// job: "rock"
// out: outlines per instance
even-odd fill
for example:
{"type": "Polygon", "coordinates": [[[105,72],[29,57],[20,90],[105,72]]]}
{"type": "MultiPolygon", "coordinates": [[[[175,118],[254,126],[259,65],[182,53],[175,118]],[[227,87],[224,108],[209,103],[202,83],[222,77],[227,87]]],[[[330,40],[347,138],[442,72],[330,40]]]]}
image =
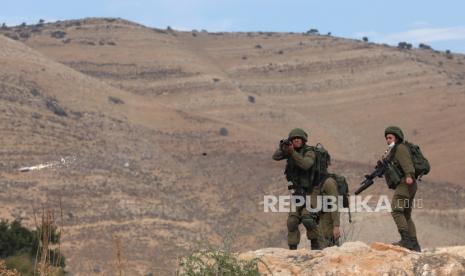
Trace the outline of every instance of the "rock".
{"type": "Polygon", "coordinates": [[[374,243],[369,246],[361,242],[348,242],[339,247],[332,247],[319,251],[311,251],[307,249],[291,250],[280,248],[268,248],[239,254],[240,259],[248,260],[259,257],[264,263],[259,263],[259,270],[262,275],[374,275],[465,275],[465,246],[459,246],[449,250],[442,248],[432,252],[418,253],[396,246],[380,243],[374,243]]]}

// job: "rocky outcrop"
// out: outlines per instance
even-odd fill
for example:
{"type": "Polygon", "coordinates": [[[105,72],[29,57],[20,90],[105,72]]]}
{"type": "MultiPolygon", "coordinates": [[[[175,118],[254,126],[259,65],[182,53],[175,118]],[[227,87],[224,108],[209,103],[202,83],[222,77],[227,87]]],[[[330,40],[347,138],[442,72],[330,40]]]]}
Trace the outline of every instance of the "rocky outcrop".
{"type": "Polygon", "coordinates": [[[281,248],[269,248],[243,253],[238,257],[245,260],[256,258],[261,259],[259,267],[261,275],[386,275],[465,275],[465,246],[454,247],[450,250],[443,248],[422,253],[413,252],[396,246],[380,243],[374,243],[370,245],[360,242],[348,242],[339,247],[327,248],[321,251],[312,251],[305,249],[301,249],[293,251],[281,248]]]}

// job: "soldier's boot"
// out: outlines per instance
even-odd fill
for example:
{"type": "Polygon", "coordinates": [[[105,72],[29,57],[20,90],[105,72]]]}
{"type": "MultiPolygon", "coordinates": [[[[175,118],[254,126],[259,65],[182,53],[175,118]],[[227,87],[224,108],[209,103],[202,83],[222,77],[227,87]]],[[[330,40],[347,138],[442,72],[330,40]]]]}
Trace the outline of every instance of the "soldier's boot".
{"type": "Polygon", "coordinates": [[[318,239],[312,239],[310,240],[311,244],[311,250],[321,250],[321,247],[319,242],[318,239]]]}
{"type": "Polygon", "coordinates": [[[290,243],[289,248],[289,250],[297,250],[297,245],[291,245],[290,243]]]}
{"type": "Polygon", "coordinates": [[[413,250],[419,252],[421,252],[421,248],[418,242],[417,237],[411,237],[411,239],[413,246],[413,250]]]}
{"type": "Polygon", "coordinates": [[[392,244],[395,245],[400,246],[406,248],[410,250],[414,250],[414,243],[409,234],[408,231],[402,230],[399,231],[401,238],[402,239],[398,242],[392,244]]]}

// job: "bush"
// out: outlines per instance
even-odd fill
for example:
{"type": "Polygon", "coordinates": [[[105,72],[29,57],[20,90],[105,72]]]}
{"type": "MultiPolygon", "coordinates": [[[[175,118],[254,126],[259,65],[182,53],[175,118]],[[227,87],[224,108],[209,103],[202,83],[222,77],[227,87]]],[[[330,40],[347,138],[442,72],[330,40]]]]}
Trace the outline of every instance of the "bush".
{"type": "Polygon", "coordinates": [[[33,232],[22,226],[20,221],[16,220],[11,223],[11,224],[6,221],[0,221],[0,258],[4,258],[15,255],[20,254],[28,253],[32,255],[35,253],[34,249],[34,245],[39,244],[36,235],[35,237],[33,232]]]}
{"type": "Polygon", "coordinates": [[[7,23],[2,23],[1,28],[2,29],[7,29],[8,28],[6,24],[7,23]]]}
{"type": "Polygon", "coordinates": [[[36,88],[32,88],[30,92],[33,96],[39,96],[40,94],[39,90],[36,88]]]}
{"type": "Polygon", "coordinates": [[[9,33],[7,33],[3,35],[5,35],[5,36],[11,39],[15,40],[19,40],[19,39],[18,35],[9,33]]]}
{"type": "Polygon", "coordinates": [[[0,257],[5,259],[5,263],[8,268],[13,268],[19,271],[23,275],[35,275],[35,265],[39,260],[46,259],[47,271],[54,271],[56,275],[63,275],[64,271],[61,269],[65,267],[65,259],[58,249],[49,249],[49,246],[60,242],[60,233],[57,233],[55,225],[51,222],[42,222],[41,226],[37,229],[32,231],[22,226],[20,220],[16,220],[11,223],[7,221],[0,221],[0,257]],[[43,252],[47,253],[47,258],[43,258],[43,252]]]}
{"type": "Polygon", "coordinates": [[[368,42],[369,41],[368,37],[365,36],[361,39],[365,42],[368,42]]]}
{"type": "Polygon", "coordinates": [[[408,49],[408,50],[412,48],[412,44],[405,42],[399,42],[397,48],[400,49],[408,49]]]}
{"type": "Polygon", "coordinates": [[[22,32],[18,35],[22,38],[27,39],[30,37],[30,34],[27,32],[22,32]]]}
{"type": "Polygon", "coordinates": [[[311,29],[307,31],[306,34],[312,34],[316,35],[320,33],[319,32],[317,29],[311,29]]]}
{"type": "Polygon", "coordinates": [[[227,136],[229,133],[227,128],[222,127],[221,129],[220,127],[219,134],[222,136],[227,136]]]}
{"type": "Polygon", "coordinates": [[[259,44],[258,44],[254,46],[256,47],[254,48],[258,49],[262,49],[262,46],[259,44]]]}
{"type": "Polygon", "coordinates": [[[109,96],[108,98],[110,102],[114,103],[115,104],[124,104],[124,101],[118,98],[113,96],[109,96]]]}
{"type": "Polygon", "coordinates": [[[46,104],[47,108],[55,114],[59,116],[67,117],[67,113],[66,112],[63,108],[59,106],[57,100],[53,98],[47,98],[46,100],[46,104]]]}
{"type": "Polygon", "coordinates": [[[62,31],[55,31],[51,33],[51,37],[59,39],[64,38],[66,34],[66,32],[62,31]]]}
{"type": "Polygon", "coordinates": [[[23,254],[21,255],[11,256],[5,259],[5,263],[6,267],[12,269],[12,268],[16,270],[21,274],[19,275],[34,275],[34,263],[32,259],[29,255],[23,254]]]}
{"type": "Polygon", "coordinates": [[[422,43],[420,43],[418,47],[421,49],[432,50],[432,47],[426,44],[422,43]]]}
{"type": "Polygon", "coordinates": [[[255,97],[250,95],[248,97],[248,101],[251,103],[255,103],[255,97]]]}
{"type": "Polygon", "coordinates": [[[181,259],[179,275],[200,276],[208,275],[209,276],[225,276],[227,275],[256,276],[260,275],[258,268],[258,263],[262,263],[267,267],[264,262],[257,258],[250,260],[239,260],[235,254],[231,252],[230,246],[226,244],[221,248],[212,246],[212,245],[208,243],[202,246],[201,246],[191,254],[181,259]]]}

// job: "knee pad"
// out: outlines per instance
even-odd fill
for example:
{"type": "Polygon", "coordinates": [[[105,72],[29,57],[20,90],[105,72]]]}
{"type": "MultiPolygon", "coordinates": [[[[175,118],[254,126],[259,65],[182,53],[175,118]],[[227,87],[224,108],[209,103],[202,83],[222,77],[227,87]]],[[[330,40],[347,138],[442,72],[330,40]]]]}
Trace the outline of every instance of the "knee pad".
{"type": "Polygon", "coordinates": [[[299,223],[300,223],[298,218],[294,216],[289,216],[287,220],[287,227],[289,232],[293,232],[298,230],[298,227],[299,223]]]}
{"type": "Polygon", "coordinates": [[[317,226],[316,218],[313,216],[308,215],[303,217],[302,220],[303,225],[307,228],[305,229],[315,229],[317,226]]]}

